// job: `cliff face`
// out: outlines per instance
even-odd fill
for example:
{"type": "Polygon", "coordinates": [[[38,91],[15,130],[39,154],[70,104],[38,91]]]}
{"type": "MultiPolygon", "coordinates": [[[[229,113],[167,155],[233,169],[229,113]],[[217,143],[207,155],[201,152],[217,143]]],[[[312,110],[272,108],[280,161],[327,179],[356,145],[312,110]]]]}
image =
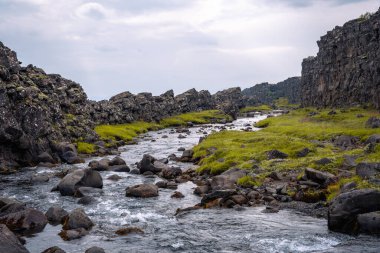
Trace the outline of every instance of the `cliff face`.
{"type": "Polygon", "coordinates": [[[157,121],[172,115],[189,112],[217,108],[233,114],[227,105],[241,106],[241,94],[240,89],[231,89],[219,92],[215,98],[207,91],[197,91],[193,89],[177,96],[171,90],[159,96],[154,96],[150,93],[141,93],[136,95],[126,92],[117,95],[108,100],[97,102],[88,100],[86,95],[81,86],[74,82],[53,74],[46,74],[43,70],[30,65],[26,67],[21,66],[15,52],[6,47],[0,41],[0,171],[15,167],[33,165],[42,160],[38,156],[45,152],[53,156],[51,160],[55,162],[66,161],[75,161],[75,146],[68,144],[80,140],[93,143],[98,137],[93,130],[96,124],[119,124],[131,122],[136,120],[157,121]]]}
{"type": "Polygon", "coordinates": [[[325,35],[318,41],[319,51],[316,57],[310,57],[304,60],[302,64],[301,92],[302,96],[302,106],[309,106],[327,107],[332,106],[348,106],[360,104],[370,104],[380,110],[380,39],[379,35],[380,23],[380,10],[372,15],[364,15],[360,18],[348,22],[341,27],[337,27],[325,35]]]}
{"type": "Polygon", "coordinates": [[[301,99],[300,89],[300,85],[301,77],[292,77],[276,84],[262,83],[254,86],[250,88],[244,89],[242,92],[246,100],[246,104],[249,105],[272,104],[276,99],[284,97],[288,99],[289,103],[296,104],[300,103],[301,99]]]}

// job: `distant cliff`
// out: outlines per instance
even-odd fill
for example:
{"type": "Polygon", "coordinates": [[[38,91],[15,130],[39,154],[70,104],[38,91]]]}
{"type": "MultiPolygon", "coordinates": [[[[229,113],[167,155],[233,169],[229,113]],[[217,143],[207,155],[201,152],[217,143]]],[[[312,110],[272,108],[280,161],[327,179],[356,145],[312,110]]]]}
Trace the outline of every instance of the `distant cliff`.
{"type": "Polygon", "coordinates": [[[366,14],[357,19],[348,22],[341,27],[338,26],[322,37],[318,43],[319,51],[316,57],[310,57],[303,60],[302,67],[301,90],[303,106],[332,107],[350,106],[359,104],[366,105],[371,105],[380,109],[380,15],[380,10],[373,14],[366,14]]]}
{"type": "Polygon", "coordinates": [[[249,88],[243,90],[242,93],[244,96],[246,101],[245,104],[249,105],[272,104],[276,99],[284,97],[288,99],[289,103],[296,104],[300,103],[301,98],[300,93],[300,83],[301,77],[292,77],[276,84],[262,83],[249,88]]]}
{"type": "Polygon", "coordinates": [[[172,90],[158,96],[154,96],[150,93],[141,93],[136,95],[126,92],[116,95],[109,100],[96,102],[88,100],[86,94],[80,85],[55,74],[47,74],[41,69],[30,65],[22,68],[15,52],[5,46],[0,41],[0,172],[21,166],[35,165],[39,162],[74,162],[78,160],[75,148],[71,143],[78,141],[93,142],[99,139],[93,128],[98,124],[121,124],[138,120],[153,121],[158,121],[162,118],[181,113],[211,109],[220,109],[234,116],[242,106],[242,96],[240,88],[231,88],[212,95],[207,91],[198,91],[192,89],[175,97],[172,90]]]}

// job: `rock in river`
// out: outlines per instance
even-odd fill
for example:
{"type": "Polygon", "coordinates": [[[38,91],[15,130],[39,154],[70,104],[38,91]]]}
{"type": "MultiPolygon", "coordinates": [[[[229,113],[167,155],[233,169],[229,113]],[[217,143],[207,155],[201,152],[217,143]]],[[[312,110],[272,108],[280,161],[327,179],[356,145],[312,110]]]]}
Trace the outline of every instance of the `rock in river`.
{"type": "Polygon", "coordinates": [[[0,217],[0,224],[5,224],[8,228],[17,233],[26,234],[37,233],[43,230],[46,225],[49,222],[43,213],[35,209],[29,208],[24,208],[26,209],[4,215],[0,217]]]}
{"type": "Polygon", "coordinates": [[[29,251],[24,247],[16,236],[10,231],[6,225],[0,224],[0,252],[7,253],[29,253],[29,251]]]}
{"type": "Polygon", "coordinates": [[[61,195],[66,196],[74,196],[75,193],[78,188],[84,186],[86,187],[101,188],[103,187],[103,183],[101,175],[97,171],[90,169],[81,169],[73,172],[65,176],[60,182],[57,187],[57,190],[60,191],[61,195]]]}
{"type": "Polygon", "coordinates": [[[145,198],[154,197],[158,196],[158,188],[156,185],[152,184],[139,184],[141,185],[137,185],[129,187],[126,190],[126,196],[129,197],[136,197],[145,198]]]}

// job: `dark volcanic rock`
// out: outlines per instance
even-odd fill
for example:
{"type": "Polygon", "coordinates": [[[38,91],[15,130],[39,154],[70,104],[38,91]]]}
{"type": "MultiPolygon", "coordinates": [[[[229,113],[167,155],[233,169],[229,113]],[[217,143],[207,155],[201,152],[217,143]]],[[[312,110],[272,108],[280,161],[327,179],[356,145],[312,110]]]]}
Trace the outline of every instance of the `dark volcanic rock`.
{"type": "Polygon", "coordinates": [[[26,209],[16,212],[11,213],[0,217],[0,224],[4,224],[10,229],[15,232],[23,234],[37,233],[43,230],[46,225],[48,221],[44,214],[37,210],[30,208],[26,208],[26,209]]]}
{"type": "Polygon", "coordinates": [[[308,169],[305,169],[305,174],[307,178],[319,184],[324,184],[327,182],[334,180],[335,176],[333,174],[326,172],[325,172],[310,168],[306,168],[308,169]]]}
{"type": "Polygon", "coordinates": [[[2,224],[0,224],[0,252],[7,253],[29,253],[29,251],[22,245],[17,237],[8,229],[6,225],[2,224]]]}
{"type": "Polygon", "coordinates": [[[50,223],[54,224],[58,224],[62,223],[67,216],[68,216],[68,212],[66,211],[62,208],[58,206],[51,206],[45,214],[49,222],[50,223]]]}
{"type": "Polygon", "coordinates": [[[87,187],[102,188],[103,184],[102,179],[100,175],[97,171],[90,169],[81,169],[73,172],[65,176],[60,182],[56,188],[60,191],[61,195],[65,196],[68,195],[73,196],[78,188],[81,187],[87,187]]]}
{"type": "Polygon", "coordinates": [[[212,177],[211,182],[211,186],[212,190],[218,190],[235,189],[236,187],[236,183],[238,179],[247,175],[247,171],[236,168],[234,168],[224,172],[220,175],[212,177]]]}
{"type": "Polygon", "coordinates": [[[83,229],[87,230],[91,229],[94,224],[91,220],[86,214],[83,209],[79,208],[77,208],[72,211],[65,220],[63,225],[63,229],[66,230],[71,230],[83,228],[83,229]]]}
{"type": "Polygon", "coordinates": [[[380,110],[380,73],[378,67],[380,63],[379,31],[380,10],[375,13],[370,15],[365,15],[357,19],[348,22],[341,27],[339,26],[325,34],[318,42],[319,51],[316,57],[309,57],[303,60],[302,66],[301,91],[302,97],[302,106],[309,106],[325,107],[330,106],[350,106],[360,104],[366,105],[371,104],[380,110]]]}
{"type": "MultiPolygon", "coordinates": [[[[340,194],[331,202],[328,213],[328,225],[329,229],[338,232],[346,233],[351,234],[355,234],[360,232],[360,227],[358,219],[358,215],[363,214],[371,213],[376,211],[380,211],[380,192],[376,190],[370,189],[363,189],[359,190],[355,190],[340,194]]],[[[368,220],[368,216],[362,217],[361,220],[362,224],[368,224],[363,227],[365,231],[365,227],[370,230],[368,220]]]]}
{"type": "Polygon", "coordinates": [[[267,156],[269,160],[272,159],[284,159],[288,157],[288,155],[287,154],[282,152],[278,150],[271,150],[267,152],[267,156]]]}

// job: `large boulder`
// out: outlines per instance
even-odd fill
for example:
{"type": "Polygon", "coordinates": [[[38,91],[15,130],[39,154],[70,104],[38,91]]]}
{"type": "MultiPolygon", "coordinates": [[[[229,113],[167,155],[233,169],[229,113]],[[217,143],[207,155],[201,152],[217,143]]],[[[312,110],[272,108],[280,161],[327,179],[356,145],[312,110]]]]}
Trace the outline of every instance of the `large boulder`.
{"type": "Polygon", "coordinates": [[[238,179],[247,175],[247,171],[236,168],[233,168],[228,170],[217,176],[212,177],[211,182],[211,186],[212,190],[216,190],[235,189],[236,187],[236,183],[238,179]]]}
{"type": "Polygon", "coordinates": [[[343,135],[336,137],[333,141],[334,145],[338,147],[343,149],[347,149],[354,148],[357,144],[359,142],[359,138],[353,136],[347,135],[343,135]]]}
{"type": "Polygon", "coordinates": [[[137,165],[137,166],[139,169],[141,174],[142,174],[149,171],[153,173],[157,173],[161,172],[162,168],[159,166],[160,167],[156,167],[154,164],[156,160],[153,156],[146,154],[144,154],[142,159],[137,165]]]}
{"type": "MultiPolygon", "coordinates": [[[[359,190],[355,190],[343,193],[337,196],[331,203],[329,207],[328,214],[328,228],[333,231],[345,233],[350,234],[356,234],[361,232],[360,224],[362,224],[362,229],[364,230],[368,229],[368,226],[363,226],[363,224],[368,224],[368,216],[361,216],[359,215],[380,211],[380,191],[372,189],[361,189],[359,190]]],[[[369,229],[372,231],[375,229],[369,229]]]]}
{"type": "Polygon", "coordinates": [[[380,163],[359,163],[356,167],[356,174],[361,177],[367,179],[375,176],[380,174],[380,163]]]}
{"type": "Polygon", "coordinates": [[[68,215],[68,212],[66,211],[62,208],[58,206],[53,206],[49,208],[45,214],[49,222],[49,223],[53,224],[53,225],[62,223],[68,215]]]}
{"type": "Polygon", "coordinates": [[[335,180],[335,176],[332,174],[328,172],[325,172],[310,168],[306,168],[308,169],[305,169],[305,174],[308,179],[313,181],[319,184],[324,185],[325,185],[334,181],[335,180]]]}
{"type": "Polygon", "coordinates": [[[4,224],[10,229],[15,232],[22,234],[28,234],[41,232],[44,228],[48,222],[46,216],[41,212],[35,209],[29,208],[24,208],[26,209],[16,212],[10,213],[6,215],[0,217],[0,224],[4,224]]]}
{"type": "Polygon", "coordinates": [[[16,236],[10,231],[6,225],[2,224],[0,224],[0,252],[7,253],[29,253],[29,251],[24,247],[16,236]]]}
{"type": "Polygon", "coordinates": [[[359,214],[357,219],[358,219],[359,228],[359,232],[361,233],[372,234],[380,235],[380,211],[376,211],[378,212],[372,212],[363,214],[359,214]]]}
{"type": "Polygon", "coordinates": [[[380,118],[372,117],[370,117],[366,122],[365,126],[368,128],[380,128],[380,118]]]}
{"type": "Polygon", "coordinates": [[[65,251],[60,248],[56,246],[52,246],[54,247],[51,247],[43,251],[42,253],[66,253],[65,251]]]}
{"type": "Polygon", "coordinates": [[[141,185],[137,185],[129,187],[126,190],[126,196],[129,197],[134,197],[145,198],[154,197],[158,196],[158,188],[156,185],[152,184],[139,184],[141,185]]]}
{"type": "Polygon", "coordinates": [[[63,229],[66,230],[73,230],[82,228],[86,230],[87,230],[91,229],[94,224],[84,211],[83,209],[79,208],[77,208],[72,211],[65,220],[63,225],[63,229]]]}
{"type": "Polygon", "coordinates": [[[286,159],[288,156],[289,155],[278,150],[274,150],[276,149],[272,150],[271,150],[267,152],[267,154],[268,160],[275,159],[286,159]]]}
{"type": "Polygon", "coordinates": [[[181,168],[177,167],[170,167],[168,166],[162,170],[162,177],[166,179],[172,179],[176,177],[181,175],[182,173],[182,172],[181,168]]]}
{"type": "Polygon", "coordinates": [[[190,149],[188,150],[184,150],[181,157],[180,156],[180,161],[185,162],[191,162],[194,154],[194,151],[190,149]]]}
{"type": "Polygon", "coordinates": [[[66,196],[74,196],[76,191],[79,187],[88,187],[101,188],[103,187],[103,183],[101,175],[97,171],[90,169],[81,169],[73,172],[65,176],[60,182],[57,187],[57,190],[60,191],[61,195],[66,196]]]}

